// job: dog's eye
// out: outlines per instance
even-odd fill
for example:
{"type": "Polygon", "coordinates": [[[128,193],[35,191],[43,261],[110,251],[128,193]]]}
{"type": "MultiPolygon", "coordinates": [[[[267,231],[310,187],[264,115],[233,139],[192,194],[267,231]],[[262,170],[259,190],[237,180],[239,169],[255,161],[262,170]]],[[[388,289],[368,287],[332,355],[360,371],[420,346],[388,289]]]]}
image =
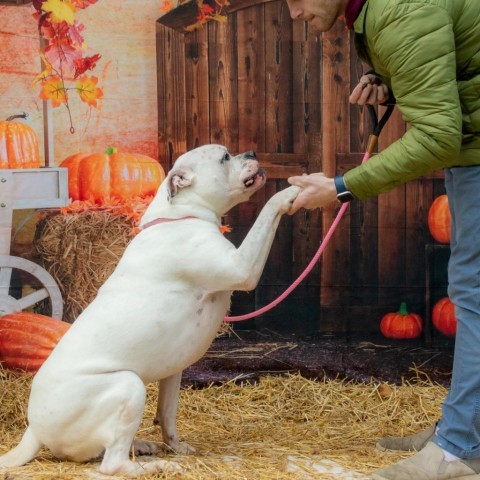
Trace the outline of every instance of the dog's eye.
{"type": "Polygon", "coordinates": [[[230,155],[227,151],[222,158],[221,163],[223,163],[230,160],[230,155]]]}

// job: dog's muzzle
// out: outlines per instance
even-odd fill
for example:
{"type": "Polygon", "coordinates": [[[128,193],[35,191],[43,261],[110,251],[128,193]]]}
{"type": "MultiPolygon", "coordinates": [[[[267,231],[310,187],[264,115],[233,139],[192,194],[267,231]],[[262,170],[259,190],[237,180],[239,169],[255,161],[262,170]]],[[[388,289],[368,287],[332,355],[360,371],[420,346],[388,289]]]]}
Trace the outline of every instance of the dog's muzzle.
{"type": "Polygon", "coordinates": [[[251,175],[246,178],[245,178],[243,182],[246,188],[252,187],[255,183],[257,178],[259,177],[263,179],[265,176],[265,171],[262,169],[258,169],[256,173],[251,175]]]}

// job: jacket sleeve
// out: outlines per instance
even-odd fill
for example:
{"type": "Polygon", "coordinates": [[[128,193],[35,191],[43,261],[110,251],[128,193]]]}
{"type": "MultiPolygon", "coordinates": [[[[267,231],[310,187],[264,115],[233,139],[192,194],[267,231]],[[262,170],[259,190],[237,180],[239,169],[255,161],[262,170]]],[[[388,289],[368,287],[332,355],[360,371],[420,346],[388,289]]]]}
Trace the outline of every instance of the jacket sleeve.
{"type": "Polygon", "coordinates": [[[404,4],[395,2],[394,6],[385,9],[373,24],[371,33],[367,28],[367,47],[370,52],[374,69],[390,84],[397,101],[397,105],[409,127],[403,136],[370,160],[346,173],[345,180],[348,187],[357,198],[365,199],[390,190],[399,185],[437,169],[453,165],[459,154],[462,140],[462,116],[456,79],[455,42],[452,20],[448,13],[439,7],[426,4],[419,7],[417,3],[404,4]]]}

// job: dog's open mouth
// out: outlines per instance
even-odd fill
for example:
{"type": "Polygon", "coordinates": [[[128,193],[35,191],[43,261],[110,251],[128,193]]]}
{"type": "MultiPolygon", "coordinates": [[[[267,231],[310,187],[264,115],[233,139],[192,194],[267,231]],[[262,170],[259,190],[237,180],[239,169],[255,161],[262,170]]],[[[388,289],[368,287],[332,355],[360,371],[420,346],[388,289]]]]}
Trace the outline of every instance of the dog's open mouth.
{"type": "Polygon", "coordinates": [[[264,178],[265,174],[264,170],[263,169],[259,169],[256,173],[251,175],[246,178],[243,182],[246,188],[249,188],[256,184],[258,178],[260,181],[264,178]]]}

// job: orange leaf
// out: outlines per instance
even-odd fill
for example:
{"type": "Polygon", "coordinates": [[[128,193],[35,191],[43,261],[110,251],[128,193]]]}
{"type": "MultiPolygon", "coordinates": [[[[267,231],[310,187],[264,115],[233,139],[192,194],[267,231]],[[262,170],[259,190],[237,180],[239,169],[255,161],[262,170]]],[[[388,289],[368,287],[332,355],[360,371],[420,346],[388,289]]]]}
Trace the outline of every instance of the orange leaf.
{"type": "Polygon", "coordinates": [[[103,96],[103,91],[97,87],[98,78],[93,76],[91,77],[85,75],[80,77],[76,83],[76,87],[81,100],[91,106],[97,107],[97,100],[103,96]]]}
{"type": "Polygon", "coordinates": [[[174,0],[164,0],[161,6],[160,7],[160,11],[166,13],[170,11],[174,8],[173,1],[174,0]]]}
{"type": "Polygon", "coordinates": [[[219,229],[222,234],[229,233],[233,230],[232,229],[229,225],[221,225],[219,228],[219,229]]]}
{"type": "Polygon", "coordinates": [[[52,76],[40,81],[41,89],[39,97],[44,100],[51,100],[53,108],[63,104],[67,103],[68,99],[67,92],[61,79],[59,76],[52,76]]]}
{"type": "Polygon", "coordinates": [[[40,49],[39,53],[40,57],[45,68],[40,74],[36,76],[32,82],[32,86],[36,84],[38,82],[45,79],[52,74],[53,71],[52,66],[46,59],[42,51],[40,49]]]}
{"type": "Polygon", "coordinates": [[[49,12],[51,15],[51,21],[58,23],[64,21],[70,24],[74,24],[74,15],[75,7],[67,0],[48,0],[42,3],[41,7],[44,12],[49,12]]]}

